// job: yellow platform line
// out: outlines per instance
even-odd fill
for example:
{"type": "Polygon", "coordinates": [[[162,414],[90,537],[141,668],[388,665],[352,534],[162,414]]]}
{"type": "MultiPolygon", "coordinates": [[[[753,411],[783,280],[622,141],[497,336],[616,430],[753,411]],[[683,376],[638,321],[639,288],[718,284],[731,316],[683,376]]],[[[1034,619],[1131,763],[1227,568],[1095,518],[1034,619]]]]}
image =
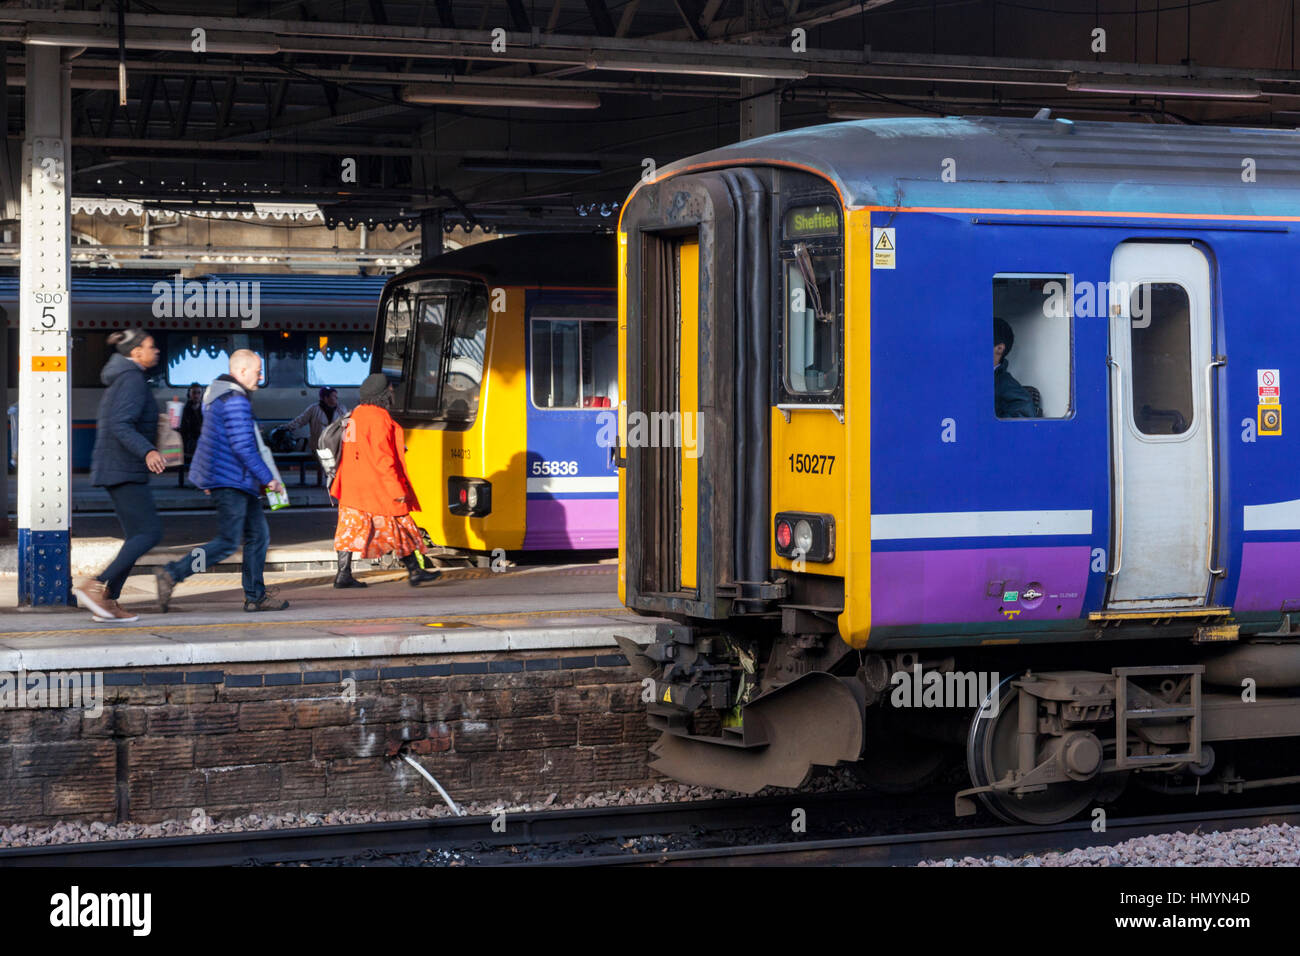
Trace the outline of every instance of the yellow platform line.
{"type": "Polygon", "coordinates": [[[34,637],[82,633],[93,630],[107,634],[134,631],[201,631],[218,629],[279,627],[284,630],[299,628],[328,627],[371,624],[408,623],[431,627],[445,626],[457,622],[523,620],[546,617],[632,615],[622,606],[612,608],[552,610],[483,614],[470,614],[434,619],[427,615],[381,618],[304,620],[300,621],[270,620],[261,619],[203,624],[139,624],[126,626],[110,625],[98,625],[94,628],[14,632],[0,636],[0,641],[5,642],[34,637]]]}

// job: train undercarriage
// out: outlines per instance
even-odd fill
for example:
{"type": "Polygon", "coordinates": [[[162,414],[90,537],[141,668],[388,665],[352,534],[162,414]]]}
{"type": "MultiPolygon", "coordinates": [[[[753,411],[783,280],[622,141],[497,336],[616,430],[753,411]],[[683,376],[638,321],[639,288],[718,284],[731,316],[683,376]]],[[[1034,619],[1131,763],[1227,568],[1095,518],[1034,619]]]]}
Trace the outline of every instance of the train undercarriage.
{"type": "Polygon", "coordinates": [[[955,796],[957,815],[974,814],[979,803],[1006,821],[1039,824],[1057,823],[1117,797],[1131,781],[1175,793],[1228,793],[1265,786],[1300,783],[1300,775],[1268,772],[1247,779],[1233,758],[1238,744],[1300,736],[1300,633],[1287,617],[1276,631],[1224,640],[1235,628],[1197,629],[1210,638],[1061,646],[1050,651],[965,654],[953,649],[874,653],[853,651],[833,634],[786,634],[778,638],[673,624],[661,626],[655,642],[644,647],[620,641],[642,679],[649,722],[662,733],[652,748],[654,769],[683,782],[752,794],[764,786],[798,787],[816,767],[855,764],[869,786],[902,793],[931,783],[962,749],[971,785],[955,796]]]}

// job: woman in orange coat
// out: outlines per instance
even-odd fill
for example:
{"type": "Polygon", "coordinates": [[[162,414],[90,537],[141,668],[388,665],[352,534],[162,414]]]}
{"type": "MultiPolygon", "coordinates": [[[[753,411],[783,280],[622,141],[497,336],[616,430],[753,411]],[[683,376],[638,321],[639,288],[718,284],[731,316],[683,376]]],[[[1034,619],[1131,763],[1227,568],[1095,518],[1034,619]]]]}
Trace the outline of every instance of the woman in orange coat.
{"type": "Polygon", "coordinates": [[[382,372],[369,375],[360,386],[360,402],[346,427],[338,466],[330,491],[340,504],[335,541],[339,569],[333,586],[339,588],[367,586],[351,576],[351,556],[354,551],[367,558],[376,558],[391,550],[399,555],[408,571],[408,583],[413,586],[438,579],[440,572],[423,570],[413,554],[423,544],[420,531],[408,514],[420,506],[406,473],[403,430],[389,415],[394,392],[382,372]]]}

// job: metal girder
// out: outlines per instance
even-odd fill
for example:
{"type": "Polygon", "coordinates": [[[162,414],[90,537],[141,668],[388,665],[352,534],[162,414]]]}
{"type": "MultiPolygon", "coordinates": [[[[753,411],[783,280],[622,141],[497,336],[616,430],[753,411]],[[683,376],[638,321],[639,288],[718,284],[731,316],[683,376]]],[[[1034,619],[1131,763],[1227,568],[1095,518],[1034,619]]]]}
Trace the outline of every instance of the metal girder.
{"type": "Polygon", "coordinates": [[[586,5],[597,33],[603,36],[615,36],[615,26],[607,6],[604,0],[586,0],[586,5]]]}
{"type": "Polygon", "coordinates": [[[702,21],[703,8],[699,0],[673,0],[674,5],[693,36],[698,40],[707,39],[708,33],[702,21]]]}

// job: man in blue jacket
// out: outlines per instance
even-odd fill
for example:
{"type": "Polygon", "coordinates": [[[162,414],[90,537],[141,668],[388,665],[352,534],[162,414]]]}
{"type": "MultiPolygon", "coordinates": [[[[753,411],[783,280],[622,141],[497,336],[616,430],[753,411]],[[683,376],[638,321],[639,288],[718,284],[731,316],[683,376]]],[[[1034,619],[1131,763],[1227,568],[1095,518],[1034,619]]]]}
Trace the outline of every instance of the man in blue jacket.
{"type": "Polygon", "coordinates": [[[156,571],[159,600],[165,612],[175,584],[231,555],[243,541],[242,578],[246,612],[284,610],[289,602],[270,599],[262,577],[269,540],[269,531],[260,500],[263,489],[284,490],[261,457],[249,395],[258,388],[262,364],[255,352],[240,349],[230,355],[230,373],[219,376],[205,391],[203,426],[190,468],[190,481],[212,495],[218,512],[219,526],[217,538],[198,549],[203,561],[188,555],[156,571]]]}
{"type": "Polygon", "coordinates": [[[998,418],[1039,418],[1032,395],[1008,372],[1008,358],[1014,343],[1014,333],[1009,323],[1000,318],[994,318],[995,398],[995,413],[998,418]]]}

